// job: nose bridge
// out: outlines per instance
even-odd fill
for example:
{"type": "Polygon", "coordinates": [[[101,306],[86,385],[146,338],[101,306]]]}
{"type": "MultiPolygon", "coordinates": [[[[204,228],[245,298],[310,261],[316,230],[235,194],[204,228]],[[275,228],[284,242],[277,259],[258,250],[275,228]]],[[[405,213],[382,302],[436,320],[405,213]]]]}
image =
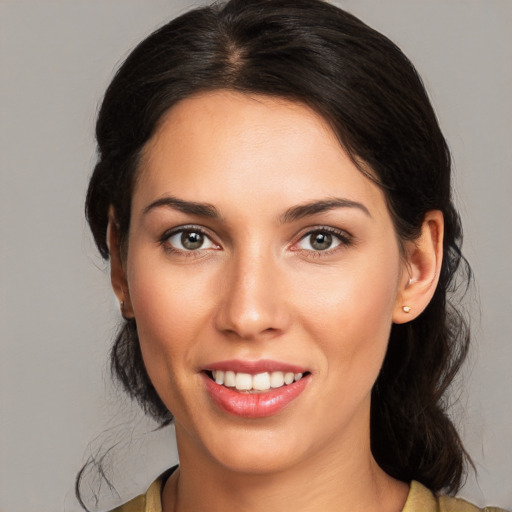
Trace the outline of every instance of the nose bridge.
{"type": "Polygon", "coordinates": [[[259,244],[253,243],[237,251],[227,265],[225,274],[224,293],[221,301],[217,319],[218,328],[226,332],[236,333],[242,339],[252,339],[266,333],[275,333],[283,329],[286,322],[284,308],[280,300],[279,288],[280,276],[277,259],[269,247],[259,244]]]}

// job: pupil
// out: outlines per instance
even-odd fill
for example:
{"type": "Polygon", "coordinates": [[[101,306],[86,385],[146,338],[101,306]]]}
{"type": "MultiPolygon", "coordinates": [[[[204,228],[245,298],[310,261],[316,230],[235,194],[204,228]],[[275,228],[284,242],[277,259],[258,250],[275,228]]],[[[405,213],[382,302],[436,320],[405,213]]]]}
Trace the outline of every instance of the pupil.
{"type": "Polygon", "coordinates": [[[314,249],[319,250],[326,250],[331,246],[332,242],[332,235],[325,233],[317,233],[312,235],[311,244],[314,249]]]}
{"type": "Polygon", "coordinates": [[[184,232],[181,237],[181,242],[183,246],[187,249],[191,250],[196,249],[202,246],[204,240],[204,236],[200,233],[196,232],[184,232]]]}

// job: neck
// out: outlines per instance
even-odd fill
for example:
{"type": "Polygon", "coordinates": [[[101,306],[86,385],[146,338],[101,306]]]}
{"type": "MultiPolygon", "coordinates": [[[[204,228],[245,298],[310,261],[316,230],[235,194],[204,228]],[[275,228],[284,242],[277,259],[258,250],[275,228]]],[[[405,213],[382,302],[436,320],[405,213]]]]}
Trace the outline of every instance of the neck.
{"type": "Polygon", "coordinates": [[[232,509],[248,512],[267,512],[271,510],[292,510],[296,512],[350,512],[362,511],[389,512],[398,512],[402,510],[409,490],[408,485],[392,478],[379,468],[371,454],[368,435],[359,435],[356,443],[352,437],[350,445],[333,450],[331,446],[317,452],[306,461],[278,471],[259,473],[234,471],[219,464],[187,443],[180,443],[180,436],[178,432],[178,446],[180,450],[180,467],[166,484],[163,495],[163,512],[183,512],[198,511],[221,512],[232,509]]]}

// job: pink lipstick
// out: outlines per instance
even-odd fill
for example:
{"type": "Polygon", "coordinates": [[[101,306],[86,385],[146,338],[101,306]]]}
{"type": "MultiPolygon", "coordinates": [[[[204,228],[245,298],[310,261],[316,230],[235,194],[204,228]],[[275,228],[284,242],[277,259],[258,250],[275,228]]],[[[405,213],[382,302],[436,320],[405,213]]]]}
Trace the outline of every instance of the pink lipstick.
{"type": "Polygon", "coordinates": [[[202,370],[202,374],[206,389],[215,404],[224,411],[237,416],[248,418],[259,418],[273,415],[280,411],[299,396],[303,392],[311,378],[311,374],[304,367],[268,360],[250,361],[232,360],[210,364],[202,370]]]}

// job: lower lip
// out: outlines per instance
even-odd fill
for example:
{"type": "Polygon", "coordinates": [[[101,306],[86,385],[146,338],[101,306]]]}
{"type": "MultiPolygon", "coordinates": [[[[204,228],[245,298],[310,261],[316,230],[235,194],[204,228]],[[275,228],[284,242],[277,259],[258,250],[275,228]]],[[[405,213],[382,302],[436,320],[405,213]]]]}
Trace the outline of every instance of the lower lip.
{"type": "Polygon", "coordinates": [[[218,407],[224,411],[237,416],[248,418],[259,418],[273,415],[280,411],[299,396],[304,390],[309,380],[309,374],[294,383],[273,389],[267,392],[249,393],[238,392],[224,386],[218,384],[205,374],[203,372],[203,377],[208,391],[212,399],[218,407]]]}

